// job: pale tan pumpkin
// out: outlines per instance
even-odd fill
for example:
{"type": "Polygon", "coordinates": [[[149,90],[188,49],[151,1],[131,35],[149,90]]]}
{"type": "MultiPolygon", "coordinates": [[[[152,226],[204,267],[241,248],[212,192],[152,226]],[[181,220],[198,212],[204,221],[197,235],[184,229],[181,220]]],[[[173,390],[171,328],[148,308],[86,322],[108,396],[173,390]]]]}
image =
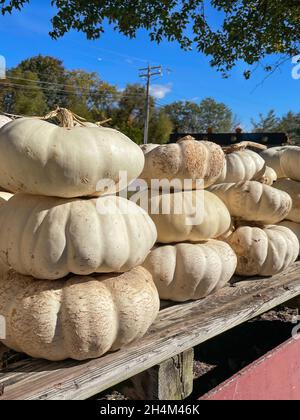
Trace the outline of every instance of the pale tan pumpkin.
{"type": "Polygon", "coordinates": [[[257,153],[251,150],[246,149],[244,150],[235,151],[226,155],[226,161],[221,175],[215,183],[233,183],[242,181],[246,181],[254,179],[259,178],[264,174],[266,165],[264,159],[257,153]]]}
{"type": "Polygon", "coordinates": [[[299,223],[300,221],[300,182],[295,181],[288,179],[279,179],[274,185],[274,187],[289,194],[292,200],[292,208],[288,215],[287,214],[286,219],[299,223]]]}
{"type": "Polygon", "coordinates": [[[238,228],[227,240],[227,242],[235,252],[238,258],[236,274],[243,276],[252,276],[256,275],[263,276],[272,276],[288,268],[291,264],[295,262],[299,254],[299,243],[295,234],[287,227],[270,225],[262,228],[258,227],[243,226],[238,228]]]}
{"type": "Polygon", "coordinates": [[[145,155],[157,147],[161,146],[158,144],[154,144],[148,143],[150,144],[144,144],[140,146],[142,150],[145,155]]]}
{"type": "Polygon", "coordinates": [[[298,239],[300,245],[300,223],[289,221],[286,220],[282,222],[277,225],[285,227],[289,229],[295,234],[298,239]]]}
{"type": "Polygon", "coordinates": [[[30,275],[39,279],[55,280],[64,277],[70,273],[81,275],[88,275],[94,273],[125,272],[141,264],[156,241],[157,236],[155,226],[151,219],[145,211],[133,203],[119,197],[108,196],[97,199],[63,199],[22,194],[17,194],[0,210],[0,224],[2,233],[0,237],[0,256],[4,264],[8,265],[21,274],[30,275]]]}
{"type": "Polygon", "coordinates": [[[248,181],[237,183],[221,184],[210,187],[210,191],[217,195],[226,205],[230,212],[231,216],[240,218],[247,221],[258,221],[267,224],[275,224],[283,220],[289,213],[292,207],[292,200],[288,194],[272,187],[255,181],[248,181]]]}
{"type": "Polygon", "coordinates": [[[158,242],[163,243],[183,242],[185,241],[198,242],[216,238],[228,231],[231,224],[231,217],[226,207],[220,199],[215,195],[207,191],[199,190],[164,194],[157,192],[151,192],[147,190],[142,192],[138,195],[143,203],[148,204],[148,212],[155,224],[158,232],[158,242]]]}
{"type": "Polygon", "coordinates": [[[129,182],[138,177],[144,168],[144,156],[142,150],[126,136],[116,130],[100,127],[83,127],[63,128],[38,119],[22,118],[4,126],[0,132],[0,184],[3,188],[13,192],[24,192],[39,195],[54,196],[67,198],[96,195],[105,192],[105,188],[101,188],[99,181],[106,179],[112,183],[116,183],[116,190],[125,188],[129,182]],[[120,171],[126,171],[128,179],[128,183],[120,185],[120,171]]]}
{"type": "Polygon", "coordinates": [[[30,356],[55,361],[71,358],[77,360],[81,360],[97,358],[109,351],[114,351],[121,348],[144,335],[155,319],[159,310],[159,297],[151,275],[141,266],[123,275],[83,277],[73,277],[54,282],[50,281],[36,281],[32,278],[18,274],[12,270],[2,274],[0,281],[0,314],[6,318],[6,339],[1,341],[8,347],[16,351],[25,353],[30,356]]]}
{"type": "Polygon", "coordinates": [[[280,163],[281,161],[281,166],[286,177],[290,178],[296,181],[300,181],[300,147],[297,147],[293,146],[295,147],[290,147],[284,150],[283,154],[282,152],[280,163]]]}
{"type": "Polygon", "coordinates": [[[183,302],[190,300],[195,300],[203,298],[221,288],[225,286],[229,281],[235,272],[237,264],[237,257],[229,245],[224,242],[213,240],[206,242],[197,244],[183,243],[175,245],[171,245],[161,246],[154,248],[145,261],[144,266],[152,275],[161,299],[183,302]]]}
{"type": "Polygon", "coordinates": [[[277,175],[274,169],[270,168],[271,167],[266,167],[266,169],[263,175],[264,176],[259,177],[256,179],[257,181],[267,185],[272,186],[277,180],[277,175]]]}
{"type": "Polygon", "coordinates": [[[281,157],[285,150],[290,149],[295,147],[292,146],[281,146],[277,147],[273,147],[266,150],[260,153],[261,157],[265,160],[267,166],[272,168],[276,173],[278,178],[282,178],[286,177],[286,175],[283,168],[281,164],[281,157]]]}
{"type": "MultiPolygon", "coordinates": [[[[145,180],[150,187],[152,180],[172,180],[177,179],[183,182],[186,180],[191,180],[191,186],[194,190],[197,186],[196,180],[204,180],[204,187],[211,185],[219,178],[223,169],[225,162],[225,156],[220,146],[210,142],[203,141],[199,142],[191,138],[186,139],[188,140],[180,141],[176,144],[161,145],[153,149],[145,155],[145,166],[141,178],[145,180]]],[[[185,187],[182,184],[182,189],[185,187]]]]}
{"type": "Polygon", "coordinates": [[[0,129],[5,125],[12,121],[12,119],[4,115],[0,115],[0,129]]]}

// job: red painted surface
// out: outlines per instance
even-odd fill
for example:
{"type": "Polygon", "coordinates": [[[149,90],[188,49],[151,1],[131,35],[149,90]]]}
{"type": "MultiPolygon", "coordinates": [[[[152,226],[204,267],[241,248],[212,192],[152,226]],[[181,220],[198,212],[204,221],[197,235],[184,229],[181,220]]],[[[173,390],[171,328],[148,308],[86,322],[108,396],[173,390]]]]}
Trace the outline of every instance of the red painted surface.
{"type": "Polygon", "coordinates": [[[291,339],[247,367],[227,381],[204,396],[199,400],[300,400],[300,340],[291,339]]]}

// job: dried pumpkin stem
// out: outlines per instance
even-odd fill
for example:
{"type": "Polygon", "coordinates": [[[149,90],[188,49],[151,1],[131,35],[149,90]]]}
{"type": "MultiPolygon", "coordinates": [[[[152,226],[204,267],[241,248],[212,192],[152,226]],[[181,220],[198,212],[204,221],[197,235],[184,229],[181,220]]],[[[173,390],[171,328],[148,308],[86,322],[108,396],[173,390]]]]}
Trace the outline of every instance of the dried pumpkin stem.
{"type": "Polygon", "coordinates": [[[98,122],[94,123],[98,126],[101,127],[102,125],[112,121],[112,118],[108,118],[108,119],[98,122]]]}
{"type": "Polygon", "coordinates": [[[76,124],[81,126],[85,126],[85,119],[81,117],[69,110],[65,108],[57,107],[56,109],[50,112],[46,115],[42,117],[40,116],[33,116],[27,117],[29,116],[11,114],[7,113],[3,113],[3,115],[5,115],[14,119],[25,118],[29,118],[43,120],[57,119],[62,127],[67,128],[72,128],[75,126],[75,122],[76,124]]]}
{"type": "Polygon", "coordinates": [[[66,128],[72,128],[74,127],[76,123],[81,126],[82,126],[86,125],[84,123],[85,119],[77,115],[71,111],[65,108],[63,108],[57,107],[56,110],[52,111],[42,118],[43,120],[47,120],[56,118],[59,122],[61,127],[66,128]]]}
{"type": "Polygon", "coordinates": [[[5,115],[5,116],[9,117],[14,120],[14,119],[21,118],[23,117],[18,115],[17,115],[4,112],[0,111],[1,115],[5,115]]]}
{"type": "Polygon", "coordinates": [[[224,153],[229,154],[238,151],[244,150],[251,147],[251,148],[259,150],[266,150],[267,148],[267,146],[254,142],[248,141],[244,141],[230,146],[224,147],[223,148],[224,153]]]}

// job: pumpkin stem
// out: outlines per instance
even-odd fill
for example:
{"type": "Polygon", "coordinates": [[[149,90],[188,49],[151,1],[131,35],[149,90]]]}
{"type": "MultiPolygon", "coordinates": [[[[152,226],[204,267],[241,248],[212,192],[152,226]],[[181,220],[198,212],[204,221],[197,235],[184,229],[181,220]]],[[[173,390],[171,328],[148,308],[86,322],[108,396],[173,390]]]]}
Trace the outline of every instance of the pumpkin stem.
{"type": "Polygon", "coordinates": [[[108,119],[98,122],[94,123],[98,126],[101,127],[102,125],[112,121],[112,118],[108,118],[108,119]]]}
{"type": "Polygon", "coordinates": [[[18,118],[22,118],[22,116],[17,115],[4,112],[0,111],[1,115],[4,115],[11,118],[13,120],[17,119],[18,118]]]}
{"type": "Polygon", "coordinates": [[[259,150],[266,150],[267,148],[267,146],[255,142],[247,141],[243,141],[243,142],[236,144],[224,147],[223,146],[223,150],[225,154],[229,154],[234,152],[244,150],[247,148],[251,148],[259,150]]]}
{"type": "Polygon", "coordinates": [[[49,112],[49,113],[41,119],[46,120],[47,120],[55,118],[59,121],[61,127],[66,128],[72,128],[76,125],[74,124],[76,123],[81,126],[85,126],[84,121],[86,121],[85,119],[77,115],[71,111],[65,108],[58,107],[53,111],[49,112]]]}

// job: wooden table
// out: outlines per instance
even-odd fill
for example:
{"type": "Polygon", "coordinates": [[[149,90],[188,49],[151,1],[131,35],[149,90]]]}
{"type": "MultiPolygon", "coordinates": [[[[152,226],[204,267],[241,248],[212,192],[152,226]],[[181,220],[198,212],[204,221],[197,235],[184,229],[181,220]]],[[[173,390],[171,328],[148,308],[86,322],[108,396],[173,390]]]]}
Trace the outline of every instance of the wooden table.
{"type": "Polygon", "coordinates": [[[38,399],[47,400],[79,400],[91,397],[132,377],[128,391],[134,398],[161,399],[182,399],[191,393],[192,377],[193,347],[198,345],[291,299],[300,295],[300,260],[283,273],[267,279],[257,278],[236,283],[203,300],[164,307],[149,332],[144,338],[117,352],[108,354],[102,358],[80,363],[71,360],[56,363],[28,358],[9,366],[7,369],[0,371],[0,400],[34,400],[38,399]]]}

